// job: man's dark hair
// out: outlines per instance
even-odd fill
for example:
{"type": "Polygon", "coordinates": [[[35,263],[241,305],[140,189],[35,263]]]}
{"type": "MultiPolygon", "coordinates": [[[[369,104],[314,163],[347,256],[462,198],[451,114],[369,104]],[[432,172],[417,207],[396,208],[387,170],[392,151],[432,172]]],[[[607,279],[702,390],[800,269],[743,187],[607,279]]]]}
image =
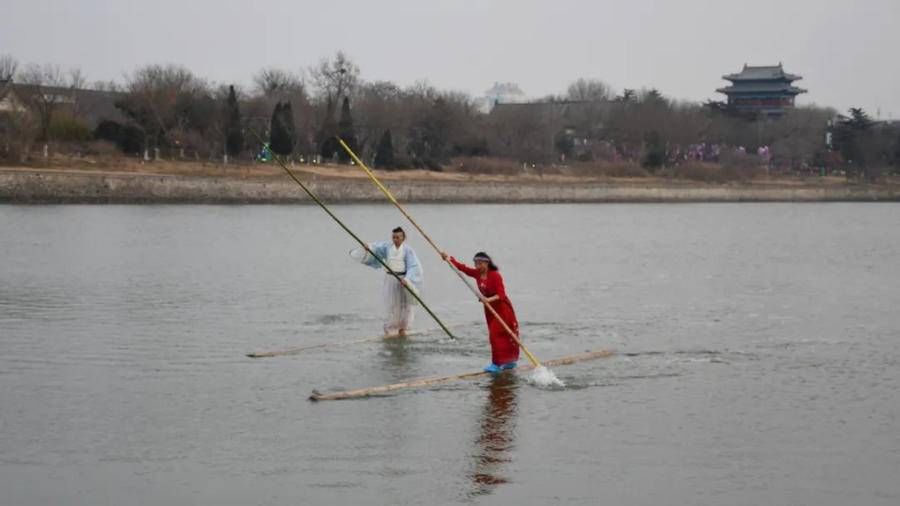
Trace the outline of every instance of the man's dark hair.
{"type": "Polygon", "coordinates": [[[405,230],[401,227],[398,226],[392,230],[392,233],[403,233],[404,237],[406,236],[405,230]]]}

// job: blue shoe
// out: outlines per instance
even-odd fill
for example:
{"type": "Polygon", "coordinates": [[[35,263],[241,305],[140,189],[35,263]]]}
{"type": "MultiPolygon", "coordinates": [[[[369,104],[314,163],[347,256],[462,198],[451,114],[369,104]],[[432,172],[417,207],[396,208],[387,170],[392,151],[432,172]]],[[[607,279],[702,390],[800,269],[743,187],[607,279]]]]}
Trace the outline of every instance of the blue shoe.
{"type": "Polygon", "coordinates": [[[515,369],[517,366],[517,362],[513,361],[502,365],[500,366],[501,370],[508,370],[515,369]]]}
{"type": "Polygon", "coordinates": [[[501,367],[496,365],[496,364],[491,363],[491,364],[487,366],[482,370],[485,372],[495,374],[501,372],[501,367]]]}

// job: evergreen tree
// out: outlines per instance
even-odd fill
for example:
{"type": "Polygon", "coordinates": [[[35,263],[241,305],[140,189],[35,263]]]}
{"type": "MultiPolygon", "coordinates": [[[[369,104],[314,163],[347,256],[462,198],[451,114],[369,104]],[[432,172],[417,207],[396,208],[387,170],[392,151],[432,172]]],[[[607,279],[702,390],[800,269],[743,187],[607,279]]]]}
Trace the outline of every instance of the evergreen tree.
{"type": "Polygon", "coordinates": [[[644,92],[640,102],[644,105],[655,107],[667,107],[668,103],[667,99],[655,88],[652,88],[644,92]]]}
{"type": "Polygon", "coordinates": [[[374,164],[376,168],[385,168],[389,169],[395,167],[394,151],[391,132],[389,128],[382,135],[378,144],[375,155],[374,164]]]}
{"type": "Polygon", "coordinates": [[[900,174],[900,129],[898,129],[894,143],[892,159],[892,164],[894,168],[894,174],[900,174]]]}
{"type": "Polygon", "coordinates": [[[632,89],[625,88],[620,96],[616,97],[617,101],[625,103],[631,103],[636,101],[637,95],[636,90],[632,89]]]}
{"type": "MultiPolygon", "coordinates": [[[[355,153],[357,150],[357,146],[352,117],[350,109],[349,98],[345,97],[343,100],[340,119],[338,123],[338,130],[341,138],[355,153]]],[[[349,163],[350,157],[346,150],[339,146],[338,157],[342,163],[349,163]]]]}
{"type": "Polygon", "coordinates": [[[321,128],[319,134],[319,152],[324,162],[332,159],[337,152],[342,150],[335,138],[338,133],[338,126],[335,122],[334,117],[334,105],[330,98],[329,98],[326,104],[326,114],[321,128]]]}
{"type": "Polygon", "coordinates": [[[575,145],[573,134],[572,136],[564,129],[556,134],[554,140],[554,144],[557,152],[564,157],[563,160],[568,160],[572,157],[575,145]]]}
{"type": "Polygon", "coordinates": [[[414,167],[423,167],[433,170],[440,170],[442,164],[447,161],[449,139],[452,127],[451,122],[452,112],[446,100],[438,97],[429,108],[423,110],[413,122],[407,133],[407,152],[414,167]]]}
{"type": "Polygon", "coordinates": [[[296,129],[294,119],[293,109],[291,101],[286,101],[282,109],[282,121],[285,126],[285,131],[288,137],[288,141],[286,147],[289,154],[293,153],[296,140],[296,129]]]}
{"type": "Polygon", "coordinates": [[[651,130],[644,134],[644,156],[642,162],[642,166],[653,172],[658,168],[662,167],[665,161],[666,153],[666,149],[659,132],[655,130],[651,130]]]}
{"type": "Polygon", "coordinates": [[[241,125],[241,118],[235,91],[233,86],[229,86],[229,92],[226,103],[226,126],[225,130],[226,136],[226,152],[231,156],[237,156],[243,151],[244,141],[241,125]]]}
{"type": "Polygon", "coordinates": [[[119,149],[126,153],[132,154],[141,152],[144,147],[144,133],[139,127],[129,124],[123,125],[117,122],[110,120],[103,120],[98,125],[93,133],[94,138],[105,140],[115,143],[119,149]]]}
{"type": "Polygon", "coordinates": [[[849,117],[841,116],[834,132],[834,143],[848,165],[847,175],[865,175],[869,156],[868,149],[872,136],[870,131],[874,124],[866,112],[860,108],[851,108],[849,117]]]}
{"type": "Polygon", "coordinates": [[[291,101],[277,103],[273,112],[271,123],[270,143],[272,151],[281,156],[288,156],[293,153],[294,143],[294,125],[291,101]]]}
{"type": "Polygon", "coordinates": [[[270,122],[269,135],[269,146],[271,150],[274,143],[279,142],[284,136],[280,120],[282,103],[277,101],[273,110],[270,122]]]}

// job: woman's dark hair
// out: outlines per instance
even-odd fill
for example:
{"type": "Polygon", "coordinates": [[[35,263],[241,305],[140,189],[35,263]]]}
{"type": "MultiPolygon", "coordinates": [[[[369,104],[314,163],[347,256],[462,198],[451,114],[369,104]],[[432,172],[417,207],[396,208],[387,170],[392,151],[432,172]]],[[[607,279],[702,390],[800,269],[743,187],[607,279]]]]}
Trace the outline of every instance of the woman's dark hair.
{"type": "Polygon", "coordinates": [[[494,263],[489,255],[482,251],[478,251],[474,256],[473,261],[483,260],[488,262],[488,267],[490,271],[499,271],[499,267],[494,263]]]}

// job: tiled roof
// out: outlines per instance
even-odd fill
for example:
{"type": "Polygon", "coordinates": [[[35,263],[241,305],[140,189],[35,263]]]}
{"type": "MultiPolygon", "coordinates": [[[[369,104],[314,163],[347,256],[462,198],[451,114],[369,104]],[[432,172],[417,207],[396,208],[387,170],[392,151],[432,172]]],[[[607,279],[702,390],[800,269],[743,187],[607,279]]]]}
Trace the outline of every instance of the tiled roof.
{"type": "Polygon", "coordinates": [[[722,78],[731,81],[758,80],[783,80],[792,81],[802,79],[800,75],[795,75],[784,72],[783,66],[780,64],[776,66],[752,66],[744,65],[742,71],[738,73],[726,75],[722,78]]]}
{"type": "Polygon", "coordinates": [[[517,117],[535,121],[541,121],[560,122],[564,125],[570,125],[581,124],[588,118],[596,117],[598,113],[603,114],[611,108],[612,102],[606,101],[593,102],[589,101],[540,101],[536,102],[514,103],[499,103],[491,110],[490,115],[494,118],[513,118],[517,117]]]}
{"type": "Polygon", "coordinates": [[[32,93],[38,92],[46,94],[52,94],[70,98],[78,102],[80,110],[89,124],[93,126],[104,120],[111,120],[123,122],[127,119],[115,106],[116,101],[124,97],[125,93],[84,89],[73,89],[62,87],[52,87],[13,83],[12,85],[21,96],[27,96],[32,93]]]}
{"type": "Polygon", "coordinates": [[[558,101],[545,101],[510,103],[500,103],[495,105],[491,112],[491,116],[500,116],[506,114],[511,114],[522,113],[543,115],[548,117],[559,118],[566,118],[583,114],[589,112],[607,110],[610,106],[611,102],[576,101],[572,100],[562,100],[558,101]]]}

